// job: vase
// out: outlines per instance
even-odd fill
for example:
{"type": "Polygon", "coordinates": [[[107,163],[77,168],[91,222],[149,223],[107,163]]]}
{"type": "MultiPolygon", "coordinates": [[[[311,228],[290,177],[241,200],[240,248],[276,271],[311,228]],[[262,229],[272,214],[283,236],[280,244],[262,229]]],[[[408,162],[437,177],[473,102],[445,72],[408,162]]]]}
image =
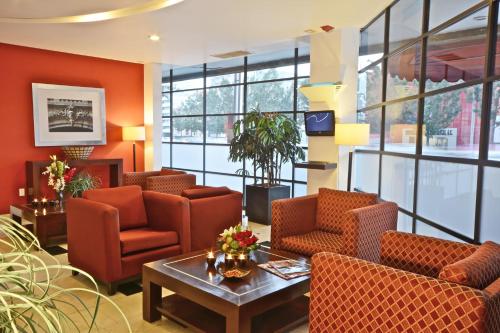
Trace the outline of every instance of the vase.
{"type": "Polygon", "coordinates": [[[56,191],[56,197],[59,202],[59,205],[61,209],[64,207],[64,192],[62,191],[56,191]]]}

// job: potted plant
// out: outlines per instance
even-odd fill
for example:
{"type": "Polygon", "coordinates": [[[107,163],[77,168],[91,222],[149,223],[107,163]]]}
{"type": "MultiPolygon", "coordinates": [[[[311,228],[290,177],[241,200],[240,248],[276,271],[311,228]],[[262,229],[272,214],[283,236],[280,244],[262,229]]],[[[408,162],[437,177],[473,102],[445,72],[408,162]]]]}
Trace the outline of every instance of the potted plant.
{"type": "MultiPolygon", "coordinates": [[[[301,141],[299,126],[294,120],[280,113],[262,113],[258,107],[250,112],[242,119],[237,121],[233,127],[234,137],[231,141],[229,159],[234,162],[240,162],[246,160],[250,160],[254,169],[254,185],[246,185],[246,213],[251,221],[269,225],[271,221],[271,201],[290,197],[290,187],[280,184],[282,166],[286,163],[305,159],[304,150],[299,145],[301,141]],[[257,178],[260,173],[260,183],[257,183],[257,178]]],[[[237,171],[241,173],[242,169],[237,171]]]]}
{"type": "Polygon", "coordinates": [[[0,271],[2,283],[0,283],[0,300],[2,307],[0,314],[0,332],[49,332],[54,333],[92,331],[96,328],[96,318],[100,312],[102,300],[109,302],[117,310],[127,327],[125,331],[131,332],[131,328],[124,314],[117,305],[107,297],[99,293],[96,281],[86,272],[70,266],[61,264],[57,259],[42,250],[36,237],[29,231],[16,222],[8,218],[0,216],[0,271]],[[76,271],[90,282],[91,289],[83,287],[64,288],[57,284],[61,277],[69,275],[67,271],[76,271]],[[89,298],[85,294],[91,295],[95,297],[93,301],[89,298]]]}
{"type": "Polygon", "coordinates": [[[101,178],[93,176],[86,172],[82,171],[73,177],[66,186],[66,191],[73,197],[82,197],[82,193],[87,190],[98,188],[101,186],[101,178]]]}

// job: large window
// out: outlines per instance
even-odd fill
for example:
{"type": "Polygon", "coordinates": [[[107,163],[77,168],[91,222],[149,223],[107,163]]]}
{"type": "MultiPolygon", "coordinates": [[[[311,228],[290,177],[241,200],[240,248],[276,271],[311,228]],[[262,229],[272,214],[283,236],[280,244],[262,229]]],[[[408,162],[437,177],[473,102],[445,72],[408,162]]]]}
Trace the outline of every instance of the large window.
{"type": "MultiPolygon", "coordinates": [[[[307,138],[305,134],[303,113],[308,109],[308,101],[298,93],[298,87],[309,82],[310,68],[309,51],[306,47],[266,54],[262,54],[195,66],[170,69],[164,72],[163,83],[163,166],[184,170],[197,175],[197,183],[214,186],[225,186],[244,193],[244,185],[254,183],[254,169],[249,161],[236,163],[228,161],[229,145],[233,135],[232,129],[235,122],[244,117],[246,113],[257,107],[264,112],[280,112],[296,120],[302,128],[302,145],[307,155],[307,138]]],[[[297,196],[305,195],[307,178],[303,170],[294,168],[292,162],[283,166],[281,183],[292,186],[292,195],[297,196]]]]}
{"type": "Polygon", "coordinates": [[[443,238],[478,243],[488,240],[500,241],[500,212],[498,208],[500,174],[500,57],[496,51],[500,49],[498,1],[460,0],[397,0],[361,31],[358,83],[358,122],[369,123],[371,127],[370,145],[357,150],[354,179],[358,191],[378,192],[382,199],[396,201],[400,208],[398,229],[443,238]]]}

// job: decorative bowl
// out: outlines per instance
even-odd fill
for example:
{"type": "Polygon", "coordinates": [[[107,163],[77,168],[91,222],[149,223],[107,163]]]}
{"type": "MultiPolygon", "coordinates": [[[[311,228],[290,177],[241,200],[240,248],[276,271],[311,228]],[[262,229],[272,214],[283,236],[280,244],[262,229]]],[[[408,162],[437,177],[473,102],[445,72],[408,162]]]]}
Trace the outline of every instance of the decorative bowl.
{"type": "Polygon", "coordinates": [[[63,146],[62,149],[64,153],[69,160],[84,160],[88,159],[92,152],[94,148],[94,146],[63,146]]]}
{"type": "Polygon", "coordinates": [[[226,269],[224,264],[222,264],[217,266],[217,272],[226,279],[229,280],[240,280],[244,278],[250,274],[251,272],[250,270],[246,270],[239,268],[235,267],[228,269],[226,269]]]}

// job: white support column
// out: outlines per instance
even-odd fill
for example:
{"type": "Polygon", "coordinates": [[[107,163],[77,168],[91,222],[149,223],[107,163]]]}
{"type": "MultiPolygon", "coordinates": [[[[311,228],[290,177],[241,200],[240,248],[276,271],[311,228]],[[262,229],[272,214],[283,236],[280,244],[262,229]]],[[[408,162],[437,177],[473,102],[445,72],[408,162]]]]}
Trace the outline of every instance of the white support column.
{"type": "Polygon", "coordinates": [[[162,111],[161,107],[162,99],[162,64],[151,63],[151,64],[144,64],[144,122],[146,129],[146,137],[144,151],[145,170],[147,171],[160,169],[162,165],[162,111]]]}
{"type": "MultiPolygon", "coordinates": [[[[355,122],[356,116],[357,68],[357,61],[359,45],[359,29],[353,28],[345,28],[334,32],[316,34],[311,37],[310,47],[311,57],[311,83],[342,81],[346,87],[339,93],[337,98],[328,103],[310,103],[310,111],[328,110],[328,104],[334,105],[337,122],[355,122]]],[[[319,187],[325,187],[337,189],[345,189],[347,182],[348,148],[336,146],[334,137],[309,137],[308,156],[309,161],[325,161],[338,163],[337,170],[322,171],[318,170],[308,170],[308,194],[317,193],[319,187]]]]}

